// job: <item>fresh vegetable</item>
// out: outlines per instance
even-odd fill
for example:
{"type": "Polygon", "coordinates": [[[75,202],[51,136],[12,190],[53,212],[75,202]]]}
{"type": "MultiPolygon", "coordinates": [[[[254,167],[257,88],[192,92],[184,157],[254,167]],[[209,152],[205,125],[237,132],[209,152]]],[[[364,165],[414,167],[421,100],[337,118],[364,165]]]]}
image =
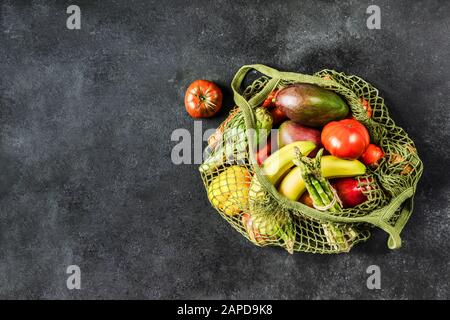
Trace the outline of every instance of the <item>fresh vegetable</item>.
{"type": "MultiPolygon", "coordinates": [[[[230,119],[223,130],[221,143],[217,143],[209,157],[205,159],[203,163],[199,168],[200,172],[207,173],[213,173],[218,168],[227,162],[239,161],[246,158],[248,147],[247,135],[244,117],[242,113],[238,113],[230,119]]],[[[256,126],[255,131],[257,144],[265,142],[272,127],[272,119],[267,110],[258,107],[255,112],[256,118],[256,126]]]]}
{"type": "Polygon", "coordinates": [[[285,217],[271,213],[261,212],[251,214],[249,213],[243,213],[241,220],[250,240],[257,245],[262,245],[281,239],[284,243],[287,251],[292,254],[293,252],[293,247],[295,240],[295,230],[289,225],[290,221],[285,217]]]}
{"type": "MultiPolygon", "coordinates": [[[[223,134],[223,138],[226,150],[226,155],[228,160],[233,159],[238,156],[246,153],[248,148],[247,133],[244,117],[242,113],[231,120],[223,134]]],[[[268,111],[258,107],[255,111],[256,124],[254,131],[256,135],[255,139],[256,147],[265,143],[272,127],[272,119],[268,111]]]]}
{"type": "Polygon", "coordinates": [[[222,211],[226,214],[232,216],[240,213],[248,204],[248,195],[251,179],[251,174],[244,166],[231,166],[214,178],[208,188],[208,198],[214,207],[222,211]]]}
{"type": "Polygon", "coordinates": [[[275,103],[277,107],[287,115],[287,117],[296,122],[307,126],[318,127],[322,126],[331,121],[343,119],[347,116],[349,109],[344,100],[337,94],[332,91],[325,89],[315,85],[303,83],[299,83],[286,87],[278,92],[275,103]]]}
{"type": "Polygon", "coordinates": [[[350,178],[342,178],[340,179],[336,179],[332,184],[336,191],[342,203],[344,208],[348,208],[356,206],[366,201],[367,197],[364,191],[368,191],[370,188],[369,184],[370,180],[366,179],[360,179],[361,183],[358,182],[358,179],[350,178]]]}
{"type": "Polygon", "coordinates": [[[279,108],[277,107],[275,107],[270,111],[273,119],[273,124],[276,125],[280,124],[281,123],[287,119],[287,117],[285,113],[279,108]]]}
{"type": "Polygon", "coordinates": [[[365,151],[361,156],[360,158],[363,163],[369,166],[374,167],[378,166],[380,161],[384,156],[384,154],[381,148],[373,144],[369,144],[369,145],[365,151]]]}
{"type": "Polygon", "coordinates": [[[307,127],[297,123],[293,122],[291,119],[282,123],[279,128],[278,133],[278,144],[280,148],[293,142],[298,141],[310,141],[314,143],[317,147],[321,147],[321,134],[319,130],[307,127]]]}
{"type": "Polygon", "coordinates": [[[220,89],[217,85],[210,81],[204,80],[197,80],[191,83],[186,92],[185,97],[185,104],[186,110],[191,117],[196,118],[207,118],[213,116],[221,109],[222,103],[222,93],[220,89]]]}
{"type": "MultiPolygon", "coordinates": [[[[321,175],[325,178],[352,177],[365,174],[366,168],[363,163],[357,160],[346,160],[338,158],[334,156],[321,156],[321,175]]],[[[279,193],[291,200],[297,201],[306,190],[305,182],[302,177],[301,170],[299,167],[294,167],[282,180],[278,188],[279,193]]]]}
{"type": "Polygon", "coordinates": [[[350,159],[358,159],[370,143],[370,137],[368,132],[364,125],[353,119],[346,119],[344,120],[331,122],[324,127],[321,136],[323,146],[333,155],[341,158],[350,159]]]}
{"type": "Polygon", "coordinates": [[[269,135],[273,125],[273,120],[271,114],[266,110],[262,108],[257,108],[255,112],[256,120],[256,126],[255,130],[257,135],[256,139],[256,143],[259,145],[257,146],[261,145],[266,142],[269,135]]]}
{"type": "MultiPolygon", "coordinates": [[[[320,174],[321,168],[321,160],[323,149],[319,151],[314,161],[302,155],[300,151],[297,149],[298,156],[294,161],[296,166],[300,168],[302,177],[305,182],[306,187],[311,198],[314,207],[319,210],[323,211],[328,210],[331,212],[338,212],[340,209],[340,201],[327,180],[320,174]]],[[[342,227],[329,222],[322,224],[323,231],[329,245],[335,249],[343,250],[349,250],[353,241],[357,237],[357,233],[349,226],[342,227]]]]}
{"type": "Polygon", "coordinates": [[[262,108],[266,108],[269,109],[275,106],[275,97],[278,91],[279,90],[273,90],[267,97],[264,101],[261,106],[262,108]]]}
{"type": "Polygon", "coordinates": [[[303,179],[305,186],[313,201],[314,207],[319,210],[329,210],[336,213],[340,208],[336,196],[332,191],[332,189],[328,181],[324,178],[320,172],[321,170],[321,160],[323,149],[320,150],[314,160],[310,159],[303,155],[297,147],[296,151],[297,155],[293,162],[300,170],[302,180],[303,179]]]}

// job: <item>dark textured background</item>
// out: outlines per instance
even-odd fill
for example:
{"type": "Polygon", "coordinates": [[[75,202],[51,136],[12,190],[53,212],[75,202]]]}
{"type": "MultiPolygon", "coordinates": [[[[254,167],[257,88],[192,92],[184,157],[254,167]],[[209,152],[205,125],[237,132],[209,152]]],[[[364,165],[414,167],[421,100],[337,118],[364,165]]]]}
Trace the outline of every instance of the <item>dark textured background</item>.
{"type": "Polygon", "coordinates": [[[350,298],[450,298],[449,272],[450,182],[449,62],[450,6],[448,1],[375,1],[382,9],[382,30],[367,30],[365,9],[372,1],[262,1],[250,3],[238,1],[72,1],[82,9],[82,30],[66,30],[67,4],[62,1],[1,1],[0,67],[0,298],[350,298]],[[281,249],[255,247],[232,229],[209,205],[195,164],[176,166],[171,163],[171,132],[178,127],[193,130],[193,120],[184,112],[183,97],[187,85],[196,78],[206,78],[220,83],[225,94],[225,106],[219,117],[202,122],[205,129],[218,126],[232,105],[229,84],[239,66],[251,63],[262,63],[284,70],[311,73],[324,68],[332,68],[361,76],[379,88],[396,122],[405,129],[415,141],[426,168],[417,193],[415,211],[402,235],[403,249],[388,251],[384,232],[376,231],[368,242],[359,245],[349,254],[334,256],[303,254],[289,255],[281,249]],[[382,290],[371,291],[366,288],[366,268],[372,264],[380,265],[382,274],[382,290]],[[82,272],[82,290],[69,291],[66,287],[66,266],[78,264],[82,272]]]}

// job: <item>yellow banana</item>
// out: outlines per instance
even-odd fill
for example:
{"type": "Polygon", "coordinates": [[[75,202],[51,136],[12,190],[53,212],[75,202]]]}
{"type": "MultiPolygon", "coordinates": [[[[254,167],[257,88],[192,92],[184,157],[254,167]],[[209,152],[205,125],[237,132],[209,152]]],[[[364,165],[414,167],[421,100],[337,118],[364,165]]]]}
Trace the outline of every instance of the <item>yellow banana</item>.
{"type": "MultiPolygon", "coordinates": [[[[366,168],[364,164],[357,160],[346,160],[338,158],[337,157],[328,155],[321,158],[321,173],[323,177],[327,178],[350,177],[361,175],[366,172],[366,168]]],[[[299,199],[302,194],[306,189],[306,187],[301,175],[301,171],[299,167],[295,167],[289,172],[281,182],[278,188],[278,191],[287,198],[295,201],[299,199]]]]}
{"type": "Polygon", "coordinates": [[[321,172],[324,177],[329,178],[335,178],[356,176],[365,174],[366,168],[364,164],[357,160],[347,160],[339,158],[334,156],[329,155],[327,156],[323,156],[321,160],[321,172]]]}
{"type": "Polygon", "coordinates": [[[275,152],[264,161],[262,166],[262,170],[265,175],[270,182],[275,186],[280,179],[294,164],[293,161],[296,156],[295,149],[297,146],[303,155],[308,155],[311,151],[315,149],[316,145],[312,142],[308,141],[296,141],[285,146],[275,152]]]}
{"type": "MultiPolygon", "coordinates": [[[[294,165],[293,160],[296,156],[295,147],[299,148],[302,154],[306,155],[316,148],[315,143],[308,141],[298,141],[287,145],[275,152],[264,161],[262,165],[262,171],[273,185],[276,185],[281,178],[285,176],[289,169],[294,165]]],[[[255,175],[252,180],[249,192],[249,198],[250,208],[253,208],[254,204],[257,203],[264,198],[265,192],[256,175],[255,175]]]]}

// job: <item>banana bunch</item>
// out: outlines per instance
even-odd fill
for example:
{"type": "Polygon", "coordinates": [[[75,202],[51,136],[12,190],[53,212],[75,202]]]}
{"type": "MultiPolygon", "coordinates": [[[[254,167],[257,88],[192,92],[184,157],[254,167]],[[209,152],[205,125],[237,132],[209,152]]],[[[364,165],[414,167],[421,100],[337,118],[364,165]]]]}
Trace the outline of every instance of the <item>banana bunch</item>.
{"type": "MultiPolygon", "coordinates": [[[[330,155],[321,157],[321,175],[326,179],[335,178],[350,177],[362,175],[366,172],[366,168],[364,164],[357,160],[346,160],[330,155]]],[[[295,167],[287,174],[278,186],[278,190],[282,195],[291,200],[297,201],[306,190],[306,186],[302,176],[300,167],[295,167]]]]}
{"type": "MultiPolygon", "coordinates": [[[[296,148],[298,148],[303,155],[307,155],[316,148],[315,144],[309,141],[298,141],[287,145],[275,152],[264,161],[262,165],[262,171],[266,177],[278,190],[280,194],[293,201],[297,201],[306,190],[306,186],[301,174],[301,169],[298,167],[294,167],[294,161],[296,157],[296,148]]],[[[357,160],[346,160],[330,155],[321,157],[321,173],[324,178],[331,178],[350,177],[362,175],[366,172],[366,168],[364,164],[357,160]]],[[[253,177],[249,195],[251,199],[255,200],[262,195],[262,188],[257,178],[253,177]]]]}
{"type": "MultiPolygon", "coordinates": [[[[262,171],[265,176],[273,185],[277,185],[281,179],[294,165],[293,161],[296,156],[296,148],[299,148],[302,153],[306,155],[315,149],[315,143],[308,141],[297,141],[283,147],[268,157],[262,164],[262,171]]],[[[253,178],[249,193],[250,206],[257,203],[264,195],[263,189],[256,175],[253,178]]]]}

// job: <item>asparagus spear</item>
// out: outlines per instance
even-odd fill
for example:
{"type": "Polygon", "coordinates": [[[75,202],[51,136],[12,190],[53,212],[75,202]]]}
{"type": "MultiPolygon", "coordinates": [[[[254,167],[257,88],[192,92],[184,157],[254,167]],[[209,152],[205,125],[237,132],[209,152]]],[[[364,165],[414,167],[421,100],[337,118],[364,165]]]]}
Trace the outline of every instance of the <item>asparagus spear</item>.
{"type": "MultiPolygon", "coordinates": [[[[336,194],[332,190],[327,180],[320,174],[320,165],[323,148],[319,151],[315,159],[314,163],[309,159],[303,156],[298,148],[296,152],[298,158],[294,160],[294,164],[301,168],[302,176],[305,182],[306,188],[310,195],[316,208],[323,211],[328,209],[332,212],[338,212],[340,209],[339,202],[336,194]]],[[[357,234],[351,227],[339,227],[330,222],[322,224],[322,225],[326,239],[333,249],[338,249],[341,251],[346,251],[350,249],[350,243],[356,238],[357,234]]]]}

